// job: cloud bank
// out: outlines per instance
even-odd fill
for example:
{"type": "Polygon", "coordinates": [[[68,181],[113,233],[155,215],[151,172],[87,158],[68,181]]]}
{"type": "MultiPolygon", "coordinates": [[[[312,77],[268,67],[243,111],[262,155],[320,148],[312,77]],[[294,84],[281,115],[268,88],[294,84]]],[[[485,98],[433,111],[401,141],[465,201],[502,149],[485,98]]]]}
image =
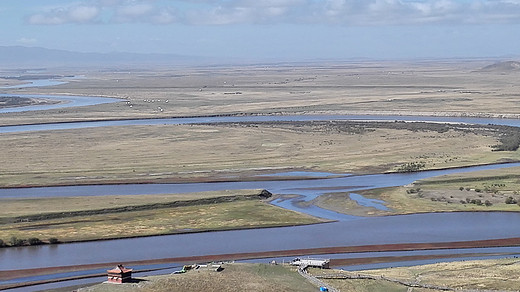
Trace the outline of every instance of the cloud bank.
{"type": "Polygon", "coordinates": [[[202,25],[262,24],[284,23],[291,24],[331,24],[353,26],[403,25],[430,24],[497,24],[520,23],[520,0],[341,0],[227,0],[223,1],[201,0],[178,0],[174,1],[154,0],[99,0],[70,3],[62,6],[41,7],[39,11],[27,17],[27,22],[36,25],[131,23],[202,25]]]}

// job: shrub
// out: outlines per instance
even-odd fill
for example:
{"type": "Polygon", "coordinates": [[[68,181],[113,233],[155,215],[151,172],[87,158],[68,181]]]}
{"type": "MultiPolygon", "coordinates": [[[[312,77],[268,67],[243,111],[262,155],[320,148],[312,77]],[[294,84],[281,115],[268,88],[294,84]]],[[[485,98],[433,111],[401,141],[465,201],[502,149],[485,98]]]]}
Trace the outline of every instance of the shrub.
{"type": "Polygon", "coordinates": [[[52,237],[50,238],[49,239],[49,243],[51,244],[55,244],[59,243],[59,240],[57,238],[53,237],[52,237]]]}
{"type": "Polygon", "coordinates": [[[421,161],[422,162],[410,162],[400,166],[397,170],[397,172],[414,172],[419,171],[425,167],[425,163],[421,161]]]}
{"type": "Polygon", "coordinates": [[[42,241],[39,239],[35,237],[31,237],[33,238],[29,238],[28,241],[29,245],[38,245],[42,244],[42,241]]]}
{"type": "Polygon", "coordinates": [[[5,242],[1,239],[0,240],[0,247],[4,247],[5,246],[5,242]]]}
{"type": "Polygon", "coordinates": [[[516,201],[513,197],[509,196],[511,197],[506,198],[505,203],[508,204],[515,204],[517,203],[517,199],[516,201]]]}
{"type": "Polygon", "coordinates": [[[462,191],[464,190],[464,187],[459,187],[459,190],[462,191]]]}
{"type": "Polygon", "coordinates": [[[501,135],[499,139],[499,140],[501,144],[496,145],[492,145],[493,151],[515,151],[519,148],[520,144],[520,134],[516,131],[507,131],[507,132],[501,135]]]}
{"type": "Polygon", "coordinates": [[[10,245],[13,246],[20,246],[24,245],[25,241],[22,239],[18,239],[17,237],[13,236],[12,236],[10,240],[10,245]]]}
{"type": "Polygon", "coordinates": [[[476,187],[475,192],[482,192],[482,190],[477,188],[476,187]]]}
{"type": "Polygon", "coordinates": [[[492,205],[492,203],[488,200],[486,200],[484,204],[486,205],[484,206],[488,206],[488,207],[492,205]]]}
{"type": "Polygon", "coordinates": [[[415,189],[414,188],[407,190],[408,195],[409,194],[420,193],[421,189],[422,188],[417,188],[415,189]]]}

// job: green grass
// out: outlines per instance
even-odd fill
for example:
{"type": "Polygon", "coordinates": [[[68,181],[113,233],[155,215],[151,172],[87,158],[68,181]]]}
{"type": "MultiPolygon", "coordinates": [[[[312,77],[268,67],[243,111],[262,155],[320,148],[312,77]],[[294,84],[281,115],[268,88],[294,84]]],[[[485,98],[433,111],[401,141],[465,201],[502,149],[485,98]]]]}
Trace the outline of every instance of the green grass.
{"type": "MultiPolygon", "coordinates": [[[[0,224],[0,238],[7,242],[14,236],[20,239],[35,237],[45,241],[53,236],[63,242],[144,236],[215,230],[223,230],[308,224],[324,222],[322,220],[300,213],[273,206],[264,201],[250,197],[244,196],[231,202],[207,203],[195,203],[191,205],[176,207],[144,208],[138,211],[110,212],[94,212],[89,215],[81,215],[71,216],[67,214],[60,216],[41,216],[48,219],[42,219],[0,224]]],[[[33,200],[32,212],[24,211],[25,218],[37,218],[29,216],[41,214],[43,209],[38,210],[38,200],[33,200]]],[[[95,197],[100,201],[112,199],[107,197],[95,197]]],[[[130,198],[129,203],[135,203],[135,198],[130,198]]],[[[49,199],[42,199],[43,203],[48,204],[49,199]]],[[[1,204],[5,207],[10,204],[1,204]]],[[[212,195],[215,200],[219,198],[212,195]]],[[[66,204],[66,198],[62,204],[66,204]]],[[[66,206],[61,210],[67,210],[66,206]]],[[[131,205],[135,207],[140,205],[131,205]]]]}
{"type": "Polygon", "coordinates": [[[318,291],[318,287],[314,286],[296,272],[295,268],[280,265],[252,264],[233,263],[233,264],[223,264],[224,271],[216,272],[204,269],[192,270],[182,274],[171,275],[153,276],[142,278],[146,281],[141,282],[137,285],[127,284],[121,285],[101,284],[81,289],[78,291],[85,292],[99,292],[104,291],[108,292],[127,291],[219,291],[252,291],[263,292],[280,291],[309,292],[318,291]]]}
{"type": "Polygon", "coordinates": [[[223,191],[214,191],[174,194],[142,195],[122,195],[100,196],[63,197],[19,198],[10,198],[0,199],[0,220],[16,217],[31,216],[46,213],[59,213],[109,209],[114,208],[122,208],[132,206],[158,205],[158,206],[175,202],[189,201],[205,199],[233,197],[244,197],[259,194],[260,190],[227,190],[223,191]]]}

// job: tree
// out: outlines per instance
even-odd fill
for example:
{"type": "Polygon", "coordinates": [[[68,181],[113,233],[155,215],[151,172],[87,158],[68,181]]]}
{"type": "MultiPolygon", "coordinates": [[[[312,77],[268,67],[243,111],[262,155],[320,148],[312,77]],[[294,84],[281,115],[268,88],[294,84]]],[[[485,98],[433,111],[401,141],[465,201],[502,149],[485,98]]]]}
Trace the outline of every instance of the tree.
{"type": "Polygon", "coordinates": [[[515,204],[517,203],[517,199],[516,201],[513,197],[509,196],[511,197],[506,198],[505,203],[508,204],[515,204]]]}

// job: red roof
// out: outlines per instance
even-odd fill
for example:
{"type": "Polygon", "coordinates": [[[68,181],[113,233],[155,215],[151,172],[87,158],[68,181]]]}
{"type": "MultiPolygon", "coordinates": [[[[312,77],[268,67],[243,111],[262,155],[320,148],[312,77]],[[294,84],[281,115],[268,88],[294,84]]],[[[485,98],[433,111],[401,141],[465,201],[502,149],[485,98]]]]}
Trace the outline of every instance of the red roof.
{"type": "Polygon", "coordinates": [[[111,270],[107,270],[108,273],[115,273],[119,274],[120,273],[125,273],[130,272],[133,270],[131,269],[126,268],[122,265],[118,265],[118,266],[111,270]]]}

